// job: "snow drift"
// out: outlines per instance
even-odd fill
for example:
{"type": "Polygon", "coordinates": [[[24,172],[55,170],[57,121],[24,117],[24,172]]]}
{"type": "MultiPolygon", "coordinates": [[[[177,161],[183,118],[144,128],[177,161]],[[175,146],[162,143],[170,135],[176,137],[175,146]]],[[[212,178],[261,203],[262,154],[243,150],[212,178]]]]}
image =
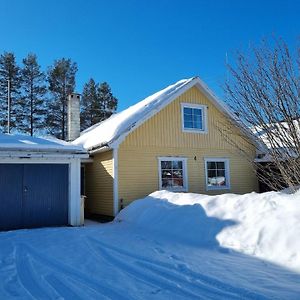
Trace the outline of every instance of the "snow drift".
{"type": "Polygon", "coordinates": [[[188,243],[203,247],[219,247],[232,249],[245,254],[255,256],[300,271],[300,192],[291,195],[281,192],[270,192],[261,194],[251,193],[243,195],[227,194],[214,196],[186,193],[174,193],[166,191],[159,191],[151,194],[144,199],[137,200],[120,212],[116,219],[118,221],[123,221],[171,238],[175,241],[188,243]]]}

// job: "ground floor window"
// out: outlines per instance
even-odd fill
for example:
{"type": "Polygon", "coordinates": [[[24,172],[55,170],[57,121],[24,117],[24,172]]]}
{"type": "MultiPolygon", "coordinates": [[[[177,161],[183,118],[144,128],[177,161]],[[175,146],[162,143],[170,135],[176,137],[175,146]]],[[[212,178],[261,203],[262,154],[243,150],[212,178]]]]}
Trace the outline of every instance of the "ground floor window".
{"type": "Polygon", "coordinates": [[[206,158],[205,161],[206,182],[206,186],[208,190],[221,189],[229,189],[230,187],[229,176],[229,160],[227,159],[211,158],[206,158]]]}
{"type": "Polygon", "coordinates": [[[187,179],[186,162],[186,158],[166,157],[159,157],[159,188],[168,190],[177,191],[187,191],[187,179]]]}

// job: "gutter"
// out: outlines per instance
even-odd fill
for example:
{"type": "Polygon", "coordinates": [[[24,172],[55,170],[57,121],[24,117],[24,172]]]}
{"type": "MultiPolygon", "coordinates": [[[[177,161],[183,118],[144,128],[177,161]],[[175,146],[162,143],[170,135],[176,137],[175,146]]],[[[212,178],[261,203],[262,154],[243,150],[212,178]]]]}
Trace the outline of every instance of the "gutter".
{"type": "Polygon", "coordinates": [[[105,144],[102,146],[95,146],[88,149],[87,150],[89,154],[93,154],[105,152],[113,149],[106,143],[107,144],[105,144]]]}

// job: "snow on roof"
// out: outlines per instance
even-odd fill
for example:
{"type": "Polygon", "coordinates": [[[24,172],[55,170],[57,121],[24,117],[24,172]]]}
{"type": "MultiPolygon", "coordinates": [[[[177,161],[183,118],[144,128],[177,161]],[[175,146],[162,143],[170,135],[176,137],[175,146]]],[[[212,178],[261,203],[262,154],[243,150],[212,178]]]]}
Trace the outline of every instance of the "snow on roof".
{"type": "Polygon", "coordinates": [[[81,146],[77,146],[67,142],[57,139],[53,137],[34,137],[25,135],[11,134],[0,134],[0,151],[9,150],[14,150],[27,151],[25,150],[36,151],[52,152],[54,151],[58,152],[81,153],[85,153],[85,149],[81,146]]]}
{"type": "Polygon", "coordinates": [[[146,119],[149,114],[154,111],[158,111],[163,104],[175,94],[194,79],[196,78],[195,77],[181,80],[150,96],[121,112],[112,115],[111,117],[104,121],[94,125],[81,133],[80,137],[72,142],[77,145],[83,145],[83,147],[90,150],[99,147],[106,146],[110,146],[110,144],[120,138],[134,127],[138,121],[146,119]]]}
{"type": "Polygon", "coordinates": [[[272,124],[264,124],[268,129],[258,126],[251,128],[254,134],[266,145],[268,149],[274,148],[274,147],[278,148],[287,149],[285,148],[295,147],[295,141],[292,133],[296,133],[299,138],[300,134],[299,120],[294,120],[292,124],[284,121],[272,124]]]}

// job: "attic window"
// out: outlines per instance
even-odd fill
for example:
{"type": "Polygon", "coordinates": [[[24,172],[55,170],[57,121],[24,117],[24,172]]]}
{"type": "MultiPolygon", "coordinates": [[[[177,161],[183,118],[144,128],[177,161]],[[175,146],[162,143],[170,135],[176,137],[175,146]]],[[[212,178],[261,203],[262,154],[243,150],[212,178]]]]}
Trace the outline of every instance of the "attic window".
{"type": "Polygon", "coordinates": [[[203,105],[194,104],[186,103],[182,103],[181,105],[182,121],[182,128],[183,132],[206,133],[207,133],[207,126],[206,122],[207,116],[207,107],[203,105]]]}

